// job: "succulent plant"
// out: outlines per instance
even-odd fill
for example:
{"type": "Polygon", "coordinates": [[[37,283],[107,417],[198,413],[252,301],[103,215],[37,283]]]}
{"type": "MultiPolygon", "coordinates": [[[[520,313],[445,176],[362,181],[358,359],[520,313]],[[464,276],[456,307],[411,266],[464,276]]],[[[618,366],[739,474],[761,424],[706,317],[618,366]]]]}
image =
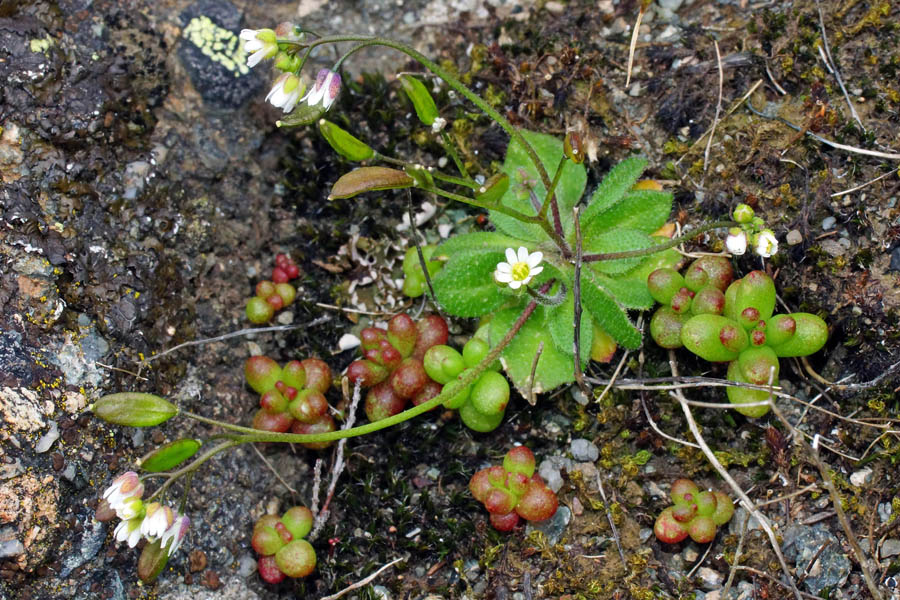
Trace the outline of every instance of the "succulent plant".
{"type": "Polygon", "coordinates": [[[518,525],[521,519],[532,521],[542,521],[554,516],[558,507],[557,495],[535,473],[535,459],[532,451],[522,445],[512,449],[505,455],[502,466],[497,465],[480,470],[473,475],[469,483],[469,489],[475,499],[482,503],[490,514],[490,521],[493,527],[500,531],[510,531],[518,525]]]}
{"type": "MultiPolygon", "coordinates": [[[[653,297],[663,305],[653,314],[650,325],[651,335],[658,345],[670,349],[683,347],[711,362],[728,362],[727,378],[732,381],[760,385],[777,385],[780,369],[779,358],[809,355],[819,350],[827,341],[828,329],[824,321],[816,315],[805,313],[773,315],[776,295],[774,281],[763,271],[752,271],[743,278],[733,281],[732,265],[723,257],[705,256],[691,263],[684,276],[670,268],[657,269],[648,275],[648,289],[653,297]]],[[[743,406],[766,401],[769,397],[768,391],[728,386],[727,395],[737,411],[749,417],[761,417],[770,410],[767,405],[743,406]]]]}
{"type": "Polygon", "coordinates": [[[678,543],[689,537],[697,543],[707,543],[713,541],[718,526],[728,522],[732,517],[734,509],[731,499],[723,492],[708,490],[702,492],[695,483],[688,479],[679,479],[672,483],[670,494],[673,505],[664,509],[658,517],[654,526],[654,533],[659,540],[666,543],[678,543]]]}
{"type": "Polygon", "coordinates": [[[288,254],[278,253],[275,259],[276,265],[272,272],[271,279],[258,282],[255,288],[255,296],[248,300],[245,311],[248,319],[255,324],[265,324],[273,318],[275,312],[293,303],[296,297],[297,289],[288,282],[299,277],[300,270],[288,254]]]}
{"type": "MultiPolygon", "coordinates": [[[[402,264],[402,269],[405,276],[402,288],[402,292],[411,298],[416,298],[422,296],[425,291],[427,283],[422,267],[416,247],[410,247],[406,252],[402,264]]],[[[431,260],[437,246],[431,245],[427,245],[421,247],[429,277],[433,276],[443,267],[443,263],[439,260],[431,260]]]]}
{"type": "Polygon", "coordinates": [[[314,570],[316,563],[316,554],[311,544],[304,539],[310,532],[313,522],[313,515],[308,508],[301,506],[293,506],[280,517],[273,515],[265,515],[258,520],[254,526],[251,544],[254,550],[259,555],[258,568],[261,577],[268,583],[277,584],[287,577],[297,578],[307,576],[314,570]]]}

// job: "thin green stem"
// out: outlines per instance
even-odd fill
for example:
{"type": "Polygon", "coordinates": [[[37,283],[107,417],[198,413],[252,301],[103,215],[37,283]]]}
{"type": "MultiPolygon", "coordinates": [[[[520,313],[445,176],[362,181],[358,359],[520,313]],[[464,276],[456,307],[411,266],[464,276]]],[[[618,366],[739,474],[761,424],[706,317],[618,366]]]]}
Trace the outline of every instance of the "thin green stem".
{"type": "Polygon", "coordinates": [[[487,203],[481,202],[476,199],[464,196],[438,188],[431,188],[426,190],[447,198],[488,210],[493,210],[510,216],[523,222],[530,223],[540,223],[538,216],[529,215],[497,203],[487,203]]]}
{"type": "Polygon", "coordinates": [[[441,137],[443,145],[446,151],[451,157],[460,173],[465,179],[472,181],[463,161],[461,159],[456,149],[454,144],[449,135],[446,131],[442,130],[441,133],[441,137]]]}
{"type": "MultiPolygon", "coordinates": [[[[465,387],[471,384],[497,359],[504,348],[508,345],[537,307],[537,303],[533,301],[528,304],[519,317],[497,346],[492,349],[481,362],[452,383],[445,386],[441,393],[433,399],[388,418],[349,429],[317,434],[294,434],[266,432],[249,428],[237,426],[207,418],[182,410],[181,415],[244,434],[233,438],[233,440],[216,447],[209,453],[215,453],[226,447],[243,443],[269,442],[292,443],[316,443],[333,441],[345,438],[356,437],[384,429],[403,422],[435,408],[447,400],[455,396],[465,387]]],[[[193,464],[172,474],[173,477],[181,474],[191,467],[193,464]]],[[[193,462],[208,459],[207,454],[193,462]]],[[[165,488],[173,480],[169,479],[161,488],[165,488]]]]}
{"type": "MultiPolygon", "coordinates": [[[[207,461],[220,452],[240,444],[241,442],[234,440],[229,440],[214,447],[194,460],[184,467],[167,475],[168,479],[150,496],[144,502],[149,502],[162,495],[168,487],[181,477],[196,470],[207,461]]],[[[182,412],[185,416],[190,416],[190,413],[182,412]]]]}
{"type": "Polygon", "coordinates": [[[730,228],[738,225],[738,223],[731,221],[716,221],[692,231],[689,233],[660,244],[645,249],[617,252],[584,255],[581,262],[594,262],[639,257],[647,256],[676,246],[686,241],[694,238],[708,231],[721,228],[730,228]]]}
{"type": "MultiPolygon", "coordinates": [[[[428,170],[434,179],[473,189],[477,189],[479,185],[471,179],[464,179],[435,170],[428,170]]],[[[373,158],[387,163],[406,168],[414,168],[418,166],[411,162],[391,157],[375,152],[373,158]]]]}

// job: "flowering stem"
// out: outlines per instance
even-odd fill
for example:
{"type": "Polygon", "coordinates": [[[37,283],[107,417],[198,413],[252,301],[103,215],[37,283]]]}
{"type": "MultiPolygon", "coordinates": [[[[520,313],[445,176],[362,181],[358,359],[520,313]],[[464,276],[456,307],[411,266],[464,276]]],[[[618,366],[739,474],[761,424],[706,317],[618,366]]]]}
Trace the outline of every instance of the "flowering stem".
{"type": "MultiPolygon", "coordinates": [[[[429,172],[435,179],[458,185],[472,189],[476,189],[480,186],[471,179],[464,179],[447,174],[434,170],[429,170],[429,172]]],[[[391,157],[375,152],[373,158],[387,163],[406,168],[414,168],[418,166],[413,163],[391,157]]]]}
{"type": "Polygon", "coordinates": [[[540,217],[526,214],[498,203],[487,203],[481,202],[476,199],[461,195],[437,188],[431,188],[426,190],[441,196],[477,207],[489,210],[493,210],[510,216],[523,222],[530,223],[546,223],[546,220],[541,221],[540,217]]]}
{"type": "Polygon", "coordinates": [[[699,235],[711,230],[722,228],[728,228],[738,225],[733,221],[716,221],[697,229],[677,238],[644,249],[609,253],[590,254],[582,256],[582,262],[594,262],[639,257],[647,256],[676,246],[699,235]]]}
{"type": "Polygon", "coordinates": [[[441,138],[445,149],[451,157],[460,173],[463,177],[469,181],[473,181],[472,180],[452,141],[446,131],[441,130],[441,138]]]}

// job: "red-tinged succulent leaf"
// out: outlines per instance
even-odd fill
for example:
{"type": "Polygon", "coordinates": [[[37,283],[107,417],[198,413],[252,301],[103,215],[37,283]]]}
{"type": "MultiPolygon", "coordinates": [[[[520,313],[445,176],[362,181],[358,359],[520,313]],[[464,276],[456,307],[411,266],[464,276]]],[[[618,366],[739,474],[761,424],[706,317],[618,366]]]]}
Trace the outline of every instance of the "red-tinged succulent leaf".
{"type": "Polygon", "coordinates": [[[358,383],[364,388],[370,388],[385,380],[390,374],[386,368],[379,364],[370,360],[364,359],[352,362],[347,369],[347,377],[351,383],[358,383]]]}
{"type": "Polygon", "coordinates": [[[717,502],[715,512],[711,515],[710,515],[713,521],[717,526],[727,523],[731,518],[734,512],[734,506],[732,500],[724,493],[716,490],[714,493],[717,502]]]}
{"type": "Polygon", "coordinates": [[[650,326],[650,330],[651,336],[656,343],[663,348],[672,349],[680,348],[682,345],[682,328],[686,322],[690,319],[690,315],[686,314],[679,314],[674,311],[668,306],[660,306],[656,311],[651,319],[650,326]]]}
{"type": "Polygon", "coordinates": [[[465,367],[474,367],[482,361],[486,357],[490,350],[490,346],[486,340],[477,337],[473,337],[464,344],[462,355],[465,367]]]}
{"type": "Polygon", "coordinates": [[[775,351],[767,346],[746,348],[739,356],[737,361],[744,381],[759,385],[767,385],[771,378],[774,383],[779,381],[780,363],[775,351]]]}
{"type": "Polygon", "coordinates": [[[682,524],[675,519],[673,515],[674,507],[668,507],[659,515],[654,525],[654,533],[661,542],[672,544],[681,542],[688,537],[688,531],[682,524]]]}
{"type": "Polygon", "coordinates": [[[282,370],[276,362],[270,358],[258,354],[247,359],[244,366],[244,374],[247,382],[253,390],[260,394],[264,393],[270,389],[274,388],[276,383],[280,379],[282,370]]]}
{"type": "Polygon", "coordinates": [[[687,503],[674,506],[672,513],[673,518],[680,523],[686,523],[696,516],[698,508],[696,503],[687,503]]]}
{"type": "Polygon", "coordinates": [[[288,276],[291,280],[295,279],[299,277],[300,271],[299,266],[293,263],[291,263],[283,267],[283,268],[288,276]]]}
{"type": "Polygon", "coordinates": [[[270,556],[264,556],[259,558],[257,566],[260,577],[267,583],[275,585],[282,582],[286,577],[284,573],[279,569],[274,555],[270,556]]]}
{"type": "Polygon", "coordinates": [[[482,469],[474,474],[470,479],[469,484],[469,489],[474,498],[480,502],[483,503],[492,489],[494,489],[489,478],[489,469],[482,469]]]}
{"type": "Polygon", "coordinates": [[[334,183],[328,200],[350,198],[362,193],[373,191],[408,188],[414,186],[414,179],[405,172],[385,167],[361,167],[343,175],[334,183]]]}
{"type": "Polygon", "coordinates": [[[276,289],[274,282],[268,280],[264,280],[257,283],[255,290],[256,296],[265,299],[274,294],[276,289]]]}
{"type": "Polygon", "coordinates": [[[306,375],[305,388],[317,391],[326,395],[332,384],[332,374],[329,366],[322,360],[315,358],[310,358],[300,361],[306,375]]]}
{"type": "Polygon", "coordinates": [[[486,496],[484,502],[485,508],[491,513],[502,514],[506,514],[512,511],[516,506],[516,496],[511,492],[507,490],[494,487],[486,496]]]}
{"type": "MultiPolygon", "coordinates": [[[[291,428],[291,433],[302,434],[316,434],[332,432],[336,430],[336,426],[332,417],[328,414],[324,414],[316,421],[312,423],[304,423],[299,421],[295,421],[291,428]]],[[[330,440],[323,442],[315,442],[301,444],[307,448],[317,450],[325,449],[333,444],[330,440]]]]}
{"type": "Polygon", "coordinates": [[[474,384],[470,393],[470,401],[475,409],[484,415],[493,416],[504,413],[510,397],[510,390],[509,383],[503,375],[494,371],[484,371],[474,384]]]}
{"type": "Polygon", "coordinates": [[[311,423],[315,422],[323,415],[327,413],[328,408],[328,404],[324,395],[314,390],[304,389],[297,394],[296,398],[292,401],[288,407],[290,414],[296,419],[304,423],[311,423]]]}
{"type": "Polygon", "coordinates": [[[795,321],[796,329],[793,336],[788,340],[776,346],[770,342],[779,357],[796,357],[805,356],[816,352],[823,347],[828,338],[828,328],[826,322],[816,315],[807,313],[793,313],[789,316],[795,321]]]}
{"type": "Polygon", "coordinates": [[[283,302],[283,306],[287,306],[293,303],[296,297],[297,291],[295,287],[289,283],[278,283],[276,286],[276,295],[280,297],[283,302]]]}
{"type": "Polygon", "coordinates": [[[387,339],[387,333],[385,330],[373,327],[366,327],[360,332],[361,344],[362,350],[378,349],[380,345],[380,342],[387,339]]]}
{"type": "Polygon", "coordinates": [[[365,400],[365,411],[369,421],[374,422],[394,415],[403,411],[406,405],[406,400],[398,396],[388,380],[380,383],[369,390],[365,400]]]}
{"type": "Polygon", "coordinates": [[[304,506],[294,506],[287,510],[282,517],[281,521],[290,532],[295,539],[305,538],[311,530],[313,523],[313,516],[310,510],[304,506]]]}
{"type": "Polygon", "coordinates": [[[698,543],[706,543],[710,542],[715,538],[716,530],[716,525],[710,516],[697,516],[687,525],[688,533],[692,540],[698,543]]]}
{"type": "Polygon", "coordinates": [[[771,318],[774,311],[776,299],[776,292],[774,282],[770,276],[760,269],[750,272],[740,280],[740,284],[736,291],[733,308],[734,314],[739,315],[748,307],[753,307],[759,312],[759,319],[767,321],[771,318]]]}
{"type": "Polygon", "coordinates": [[[690,312],[693,301],[694,293],[684,286],[674,296],[668,306],[677,314],[687,314],[690,312]]]}
{"type": "Polygon", "coordinates": [[[312,573],[316,565],[316,557],[314,549],[306,540],[300,539],[296,539],[283,547],[275,554],[275,558],[277,566],[286,576],[296,578],[304,577],[312,573]]]}
{"type": "Polygon", "coordinates": [[[415,395],[412,399],[412,405],[417,406],[434,398],[440,394],[443,388],[439,383],[429,380],[418,394],[415,395]]]}
{"type": "Polygon", "coordinates": [[[769,319],[766,326],[766,335],[769,345],[773,347],[777,347],[784,344],[794,337],[797,327],[797,323],[793,316],[788,314],[776,315],[769,319]]]}
{"type": "Polygon", "coordinates": [[[647,284],[650,294],[656,301],[665,306],[670,304],[674,296],[686,285],[683,276],[675,270],[670,268],[660,268],[650,273],[648,277],[647,284]]]}
{"type": "Polygon", "coordinates": [[[270,514],[266,514],[259,518],[254,525],[254,532],[258,529],[264,527],[269,527],[274,528],[276,524],[280,522],[280,518],[276,515],[270,514]]]}
{"type": "Polygon", "coordinates": [[[532,479],[529,483],[524,493],[520,498],[515,510],[524,519],[531,521],[542,521],[551,517],[556,513],[558,506],[558,499],[555,493],[545,485],[532,479]]]}
{"type": "Polygon", "coordinates": [[[507,472],[502,466],[496,465],[487,469],[487,474],[488,480],[492,487],[498,488],[502,488],[505,484],[507,472]]]}
{"type": "Polygon", "coordinates": [[[284,395],[275,388],[272,388],[263,394],[260,398],[260,407],[270,413],[282,413],[287,408],[288,402],[284,395]]]}
{"type": "Polygon", "coordinates": [[[274,310],[267,300],[254,295],[254,297],[248,300],[245,310],[245,314],[251,323],[261,325],[269,322],[274,315],[274,310]]]}
{"type": "Polygon", "coordinates": [[[724,312],[725,302],[725,293],[713,285],[709,285],[696,292],[691,304],[691,313],[695,315],[700,314],[711,314],[720,315],[724,312]]]}
{"type": "Polygon", "coordinates": [[[729,260],[719,256],[704,256],[694,261],[686,270],[684,276],[687,287],[696,292],[706,286],[711,285],[724,292],[733,279],[733,269],[729,260]]]}
{"type": "Polygon", "coordinates": [[[688,350],[711,362],[726,362],[736,359],[740,351],[749,346],[749,340],[745,331],[734,321],[724,316],[709,314],[702,314],[691,317],[683,326],[681,330],[681,341],[688,350]]]}
{"type": "Polygon", "coordinates": [[[716,511],[717,500],[715,494],[710,491],[701,491],[698,495],[695,501],[697,509],[697,514],[700,516],[710,516],[716,511]]]}
{"type": "Polygon", "coordinates": [[[273,283],[277,284],[281,283],[285,283],[290,280],[284,269],[276,266],[272,272],[271,279],[273,283]]]}
{"type": "Polygon", "coordinates": [[[533,452],[528,448],[524,446],[517,446],[508,451],[504,458],[503,463],[503,467],[507,472],[523,474],[526,477],[530,477],[534,474],[536,462],[533,452]]]}
{"type": "Polygon", "coordinates": [[[286,543],[279,534],[274,527],[266,526],[254,528],[251,544],[255,552],[262,556],[270,556],[275,554],[286,543]]]}
{"type": "Polygon", "coordinates": [[[287,413],[271,413],[261,408],[255,414],[252,421],[251,427],[259,430],[279,433],[283,433],[290,429],[294,421],[293,417],[287,413]]]}
{"type": "Polygon", "coordinates": [[[281,380],[287,386],[300,390],[306,386],[306,374],[302,362],[297,360],[291,360],[282,367],[281,380]]]}
{"type": "Polygon", "coordinates": [[[446,344],[449,338],[449,331],[448,326],[444,318],[438,315],[430,314],[421,318],[417,324],[417,337],[412,356],[416,358],[422,359],[427,350],[436,345],[441,345],[446,344]]]}
{"type": "Polygon", "coordinates": [[[387,339],[394,348],[405,358],[410,356],[415,348],[418,334],[418,330],[416,324],[411,317],[404,313],[400,313],[392,318],[388,324],[387,339]]]}
{"type": "Polygon", "coordinates": [[[700,491],[699,487],[692,481],[688,479],[683,478],[673,481],[670,492],[670,496],[674,504],[686,504],[694,502],[700,491]]]}
{"type": "Polygon", "coordinates": [[[270,305],[274,312],[280,310],[284,307],[284,301],[282,297],[277,294],[273,294],[266,299],[265,302],[270,305]]]}
{"type": "Polygon", "coordinates": [[[521,473],[511,472],[507,474],[505,486],[510,492],[517,497],[521,497],[525,492],[529,483],[529,478],[521,473]]]}
{"type": "Polygon", "coordinates": [[[400,364],[392,373],[389,380],[390,384],[397,396],[405,400],[411,399],[422,390],[429,379],[421,360],[413,358],[406,358],[400,364]]]}
{"type": "Polygon", "coordinates": [[[491,524],[496,530],[504,532],[512,531],[520,522],[520,516],[514,511],[511,512],[504,515],[501,515],[490,513],[489,520],[491,524]]]}

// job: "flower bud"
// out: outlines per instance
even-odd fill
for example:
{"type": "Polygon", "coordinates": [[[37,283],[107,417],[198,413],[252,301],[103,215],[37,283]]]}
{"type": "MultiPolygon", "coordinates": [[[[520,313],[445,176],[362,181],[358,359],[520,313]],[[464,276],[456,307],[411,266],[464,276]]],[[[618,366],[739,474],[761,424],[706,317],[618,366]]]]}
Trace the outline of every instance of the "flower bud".
{"type": "Polygon", "coordinates": [[[583,163],[585,154],[584,153],[581,137],[578,132],[571,131],[566,133],[564,140],[564,155],[575,164],[579,164],[583,163]]]}
{"type": "Polygon", "coordinates": [[[733,219],[737,222],[743,224],[750,223],[753,218],[755,213],[754,209],[747,204],[743,203],[739,203],[735,208],[732,214],[733,219]]]}

